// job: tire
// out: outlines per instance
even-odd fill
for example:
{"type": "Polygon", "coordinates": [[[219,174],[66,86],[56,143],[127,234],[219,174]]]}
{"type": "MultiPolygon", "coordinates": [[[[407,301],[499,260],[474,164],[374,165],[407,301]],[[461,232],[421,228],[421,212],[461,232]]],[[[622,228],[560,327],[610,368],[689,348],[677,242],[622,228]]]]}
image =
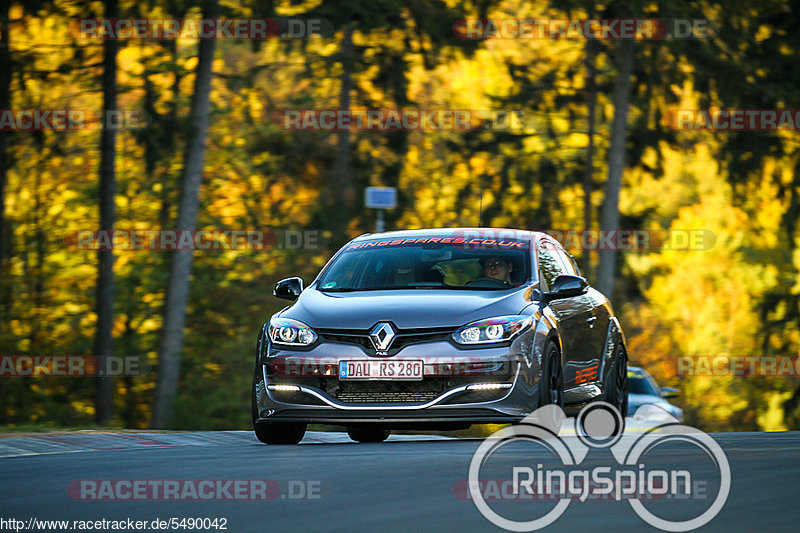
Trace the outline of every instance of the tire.
{"type": "Polygon", "coordinates": [[[363,443],[375,443],[384,441],[390,436],[390,430],[388,429],[377,426],[355,426],[347,428],[347,433],[352,440],[363,443]]]}
{"type": "Polygon", "coordinates": [[[627,416],[628,402],[627,379],[627,355],[624,348],[620,343],[616,350],[612,365],[607,374],[605,379],[603,400],[616,408],[620,413],[623,419],[627,416]]]}
{"type": "Polygon", "coordinates": [[[251,413],[253,425],[259,417],[258,402],[257,394],[258,390],[257,386],[260,382],[263,387],[263,376],[261,372],[261,350],[260,350],[262,343],[266,337],[266,323],[261,329],[259,333],[256,345],[255,363],[254,372],[251,389],[251,413]]]}
{"type": "Polygon", "coordinates": [[[305,434],[307,425],[302,423],[254,423],[254,431],[259,441],[266,444],[298,444],[303,438],[305,434]]]}
{"type": "Polygon", "coordinates": [[[259,379],[260,378],[258,370],[258,365],[254,373],[251,390],[251,412],[252,420],[254,424],[259,417],[258,407],[257,392],[257,387],[259,383],[263,385],[263,380],[259,379]]]}
{"type": "Polygon", "coordinates": [[[273,423],[257,422],[259,417],[257,399],[257,385],[264,382],[260,377],[257,365],[253,378],[253,384],[251,390],[251,407],[254,431],[257,438],[260,442],[267,444],[298,444],[303,438],[306,431],[307,425],[302,423],[273,423]]]}
{"type": "Polygon", "coordinates": [[[539,407],[553,404],[563,409],[564,405],[563,400],[563,371],[560,352],[556,344],[551,340],[547,340],[545,345],[543,358],[541,375],[539,385],[539,407]]]}

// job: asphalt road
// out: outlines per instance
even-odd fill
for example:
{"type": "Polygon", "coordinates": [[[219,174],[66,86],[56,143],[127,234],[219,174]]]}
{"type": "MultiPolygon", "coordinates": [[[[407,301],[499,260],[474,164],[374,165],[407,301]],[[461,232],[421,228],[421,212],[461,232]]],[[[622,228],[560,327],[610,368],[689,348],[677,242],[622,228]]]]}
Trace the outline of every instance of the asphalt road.
{"type": "MultiPolygon", "coordinates": [[[[147,531],[155,531],[151,521],[201,517],[224,519],[228,532],[281,532],[332,531],[406,532],[504,531],[489,522],[463,494],[470,461],[482,440],[419,436],[392,436],[383,444],[350,443],[345,434],[310,432],[298,446],[268,446],[258,443],[250,432],[196,432],[192,433],[86,433],[0,438],[0,530],[14,529],[10,519],[25,521],[26,532],[29,520],[70,520],[68,531],[82,530],[71,521],[93,520],[147,520],[147,531]],[[211,501],[196,499],[153,501],[154,487],[169,480],[192,480],[196,489],[202,480],[266,480],[257,486],[244,481],[243,493],[217,485],[211,493],[225,499],[211,501]],[[148,499],[96,500],[91,498],[131,495],[133,479],[150,484],[148,499]]],[[[731,467],[731,490],[723,509],[702,530],[775,532],[800,530],[800,432],[777,433],[728,433],[711,435],[724,450],[731,467]]],[[[626,501],[572,501],[566,510],[546,531],[656,531],[640,518],[626,501]]],[[[715,468],[704,454],[676,444],[649,452],[647,468],[691,470],[695,480],[707,476],[713,489],[715,468]]],[[[508,478],[512,465],[556,464],[555,457],[545,449],[530,443],[501,448],[487,465],[487,478],[508,478]]],[[[499,514],[517,520],[538,518],[553,506],[553,502],[507,501],[490,503],[499,514]]],[[[654,513],[667,519],[687,518],[698,505],[709,505],[700,492],[688,502],[662,500],[648,504],[654,513]]],[[[614,460],[609,450],[591,450],[583,465],[611,465],[614,460]]],[[[187,526],[172,531],[192,531],[187,526]]],[[[178,496],[191,498],[191,492],[178,496]]]]}

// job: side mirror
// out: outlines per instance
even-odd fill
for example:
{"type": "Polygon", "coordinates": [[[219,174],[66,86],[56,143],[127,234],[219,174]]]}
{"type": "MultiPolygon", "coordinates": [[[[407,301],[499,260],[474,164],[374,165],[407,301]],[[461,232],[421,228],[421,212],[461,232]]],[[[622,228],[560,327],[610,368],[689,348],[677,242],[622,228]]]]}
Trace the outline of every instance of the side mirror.
{"type": "Polygon", "coordinates": [[[543,294],[547,301],[569,297],[578,296],[587,292],[589,286],[587,280],[580,276],[562,274],[555,279],[549,292],[543,294]]]}
{"type": "Polygon", "coordinates": [[[666,399],[671,398],[677,398],[680,392],[679,389],[670,387],[661,387],[661,397],[666,399]]]}
{"type": "Polygon", "coordinates": [[[285,299],[295,301],[303,290],[303,280],[299,277],[291,277],[278,281],[273,292],[274,296],[285,299]]]}

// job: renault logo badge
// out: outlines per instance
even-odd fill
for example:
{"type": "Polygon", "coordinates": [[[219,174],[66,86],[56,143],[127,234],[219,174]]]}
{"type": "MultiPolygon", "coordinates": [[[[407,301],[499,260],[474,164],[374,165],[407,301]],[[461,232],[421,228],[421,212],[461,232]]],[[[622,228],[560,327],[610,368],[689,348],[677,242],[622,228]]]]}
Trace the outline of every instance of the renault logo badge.
{"type": "Polygon", "coordinates": [[[396,332],[393,326],[389,323],[383,322],[384,323],[379,323],[371,330],[369,335],[375,349],[379,352],[386,352],[389,348],[396,335],[396,332]]]}

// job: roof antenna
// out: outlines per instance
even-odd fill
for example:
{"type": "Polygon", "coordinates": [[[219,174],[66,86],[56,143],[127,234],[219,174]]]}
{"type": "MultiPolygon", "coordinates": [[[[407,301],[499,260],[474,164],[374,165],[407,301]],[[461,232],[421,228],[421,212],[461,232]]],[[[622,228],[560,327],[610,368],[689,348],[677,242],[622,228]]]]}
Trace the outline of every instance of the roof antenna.
{"type": "Polygon", "coordinates": [[[479,209],[479,220],[478,227],[482,227],[483,226],[482,221],[482,204],[483,194],[481,190],[479,209]]]}

